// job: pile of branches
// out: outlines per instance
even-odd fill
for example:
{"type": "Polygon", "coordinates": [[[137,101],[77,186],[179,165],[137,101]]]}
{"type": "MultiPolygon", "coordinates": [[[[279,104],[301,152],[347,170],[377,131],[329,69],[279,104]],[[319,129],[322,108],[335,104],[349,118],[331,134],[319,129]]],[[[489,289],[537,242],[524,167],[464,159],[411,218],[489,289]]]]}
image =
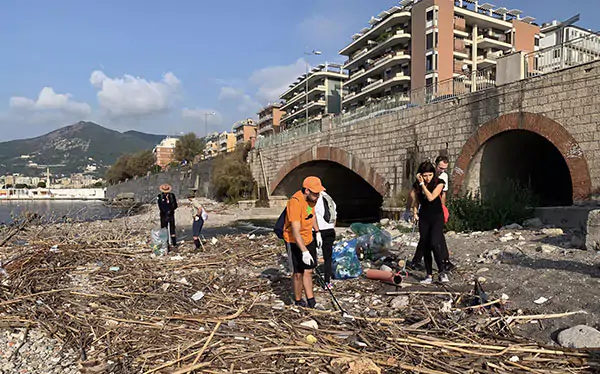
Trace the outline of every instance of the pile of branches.
{"type": "MultiPolygon", "coordinates": [[[[364,312],[368,307],[386,309],[392,296],[382,295],[378,306],[364,304],[368,298],[357,298],[357,303],[345,303],[346,316],[332,306],[327,310],[310,310],[283,304],[291,288],[288,277],[281,271],[282,247],[273,236],[251,240],[245,236],[225,236],[204,244],[204,252],[183,248],[164,257],[153,257],[149,248],[138,244],[146,240],[145,233],[106,235],[97,236],[80,228],[77,238],[74,234],[44,240],[30,240],[30,246],[17,248],[5,247],[2,253],[5,274],[0,287],[0,325],[7,327],[38,326],[64,344],[82,353],[82,368],[94,366],[97,372],[130,373],[252,372],[265,373],[293,371],[302,373],[329,372],[373,373],[388,372],[441,373],[589,373],[600,371],[600,365],[590,352],[543,346],[517,338],[510,333],[510,325],[551,316],[526,316],[496,307],[492,309],[459,307],[468,294],[413,293],[407,307],[385,316],[370,317],[364,312]],[[451,311],[439,306],[449,298],[453,301],[451,311]],[[301,326],[306,320],[315,323],[301,326]]],[[[364,279],[337,283],[336,293],[340,299],[357,293],[368,294],[375,283],[364,279]]],[[[324,301],[328,294],[319,294],[324,301]]]]}

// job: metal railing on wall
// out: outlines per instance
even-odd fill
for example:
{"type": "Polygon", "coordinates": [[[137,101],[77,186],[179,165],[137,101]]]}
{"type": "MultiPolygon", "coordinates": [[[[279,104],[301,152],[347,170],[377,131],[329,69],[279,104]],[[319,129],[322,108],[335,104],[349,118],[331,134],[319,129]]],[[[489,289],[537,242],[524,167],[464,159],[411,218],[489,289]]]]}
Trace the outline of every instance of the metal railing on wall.
{"type": "Polygon", "coordinates": [[[600,34],[590,34],[588,35],[567,41],[560,44],[529,53],[524,56],[526,77],[538,76],[594,61],[600,59],[600,34]]]}
{"type": "MultiPolygon", "coordinates": [[[[414,89],[407,92],[382,98],[372,99],[364,105],[354,109],[347,110],[331,119],[332,127],[345,126],[368,119],[375,118],[408,109],[455,99],[473,92],[485,90],[496,87],[495,68],[488,68],[471,73],[458,75],[453,78],[445,80],[423,87],[414,89]]],[[[263,148],[282,143],[301,137],[320,132],[322,128],[322,119],[315,119],[306,124],[296,126],[269,137],[259,138],[255,144],[255,148],[263,148]]]]}

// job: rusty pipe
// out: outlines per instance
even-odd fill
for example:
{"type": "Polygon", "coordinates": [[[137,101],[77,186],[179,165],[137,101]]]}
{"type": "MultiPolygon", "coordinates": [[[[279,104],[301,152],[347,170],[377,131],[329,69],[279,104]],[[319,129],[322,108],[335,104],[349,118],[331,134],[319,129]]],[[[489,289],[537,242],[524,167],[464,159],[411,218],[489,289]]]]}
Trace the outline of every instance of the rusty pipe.
{"type": "Polygon", "coordinates": [[[402,283],[402,277],[399,273],[395,273],[387,271],[372,269],[365,270],[365,274],[368,279],[381,281],[391,283],[398,285],[402,283]]]}

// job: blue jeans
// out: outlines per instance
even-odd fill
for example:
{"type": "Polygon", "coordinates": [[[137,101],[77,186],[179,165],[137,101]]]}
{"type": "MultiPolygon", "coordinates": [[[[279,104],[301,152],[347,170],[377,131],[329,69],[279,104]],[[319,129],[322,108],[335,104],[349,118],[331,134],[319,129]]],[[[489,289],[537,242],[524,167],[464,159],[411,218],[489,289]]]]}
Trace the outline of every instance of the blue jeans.
{"type": "Polygon", "coordinates": [[[201,217],[197,220],[195,220],[194,219],[192,228],[193,236],[194,237],[199,237],[202,229],[203,227],[204,221],[201,217]]]}

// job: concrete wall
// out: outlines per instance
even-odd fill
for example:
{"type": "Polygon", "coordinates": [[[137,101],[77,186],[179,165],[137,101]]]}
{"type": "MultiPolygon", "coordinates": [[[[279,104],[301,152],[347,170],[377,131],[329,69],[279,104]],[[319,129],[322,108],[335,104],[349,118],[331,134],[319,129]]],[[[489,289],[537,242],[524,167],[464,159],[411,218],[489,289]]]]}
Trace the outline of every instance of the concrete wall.
{"type": "Polygon", "coordinates": [[[252,151],[249,156],[253,175],[260,186],[265,186],[258,152],[262,153],[268,188],[273,191],[288,173],[302,163],[322,159],[330,159],[353,170],[378,189],[378,185],[384,186],[387,192],[399,183],[394,176],[405,176],[411,154],[418,160],[433,159],[441,153],[448,153],[453,171],[451,183],[460,186],[473,158],[488,139],[504,131],[520,129],[536,132],[552,142],[565,158],[570,170],[574,191],[579,199],[600,188],[600,127],[598,120],[600,113],[600,61],[557,72],[505,85],[485,91],[473,93],[459,99],[413,108],[344,126],[331,119],[324,120],[322,132],[299,137],[262,149],[252,151]]]}
{"type": "Polygon", "coordinates": [[[188,170],[172,170],[133,179],[107,187],[106,197],[111,200],[121,193],[134,193],[136,202],[141,202],[145,203],[150,202],[157,196],[161,184],[167,183],[171,185],[178,199],[183,199],[193,188],[197,188],[199,196],[213,197],[209,188],[210,174],[213,160],[206,160],[198,163],[188,170]]]}

